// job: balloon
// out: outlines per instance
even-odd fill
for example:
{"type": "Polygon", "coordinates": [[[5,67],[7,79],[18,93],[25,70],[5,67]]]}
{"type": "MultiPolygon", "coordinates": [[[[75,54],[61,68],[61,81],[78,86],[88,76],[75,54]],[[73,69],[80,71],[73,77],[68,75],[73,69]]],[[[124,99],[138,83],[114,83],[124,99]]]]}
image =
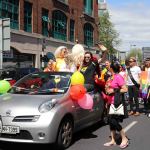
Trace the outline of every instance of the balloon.
{"type": "Polygon", "coordinates": [[[9,82],[5,80],[1,80],[0,83],[0,93],[2,94],[7,93],[7,92],[11,87],[11,86],[9,82]]]}
{"type": "Polygon", "coordinates": [[[75,56],[80,55],[78,54],[83,54],[83,56],[85,51],[84,48],[81,44],[77,44],[73,46],[72,51],[72,55],[75,56]]]}
{"type": "Polygon", "coordinates": [[[81,98],[85,95],[86,91],[85,87],[82,85],[73,85],[72,87],[71,85],[70,92],[70,96],[73,100],[77,100],[81,98]]]}
{"type": "Polygon", "coordinates": [[[71,77],[71,85],[80,85],[78,84],[83,85],[84,83],[84,79],[85,81],[83,74],[78,71],[76,71],[76,73],[75,71],[71,77]]]}
{"type": "Polygon", "coordinates": [[[78,100],[78,103],[81,108],[86,109],[92,109],[93,105],[93,100],[92,96],[87,93],[82,97],[82,98],[78,100]]]}

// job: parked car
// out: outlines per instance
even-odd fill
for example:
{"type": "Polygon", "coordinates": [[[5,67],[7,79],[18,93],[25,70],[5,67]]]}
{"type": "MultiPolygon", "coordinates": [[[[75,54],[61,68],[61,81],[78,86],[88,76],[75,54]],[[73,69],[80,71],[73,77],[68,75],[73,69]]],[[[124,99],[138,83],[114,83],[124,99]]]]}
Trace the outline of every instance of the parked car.
{"type": "Polygon", "coordinates": [[[94,104],[93,109],[89,110],[81,108],[78,104],[77,100],[72,100],[69,93],[70,89],[71,77],[72,73],[66,72],[53,72],[49,73],[41,72],[36,73],[32,73],[24,77],[20,80],[16,82],[9,92],[10,93],[5,94],[0,97],[0,133],[0,141],[22,142],[27,143],[56,143],[59,148],[64,149],[69,147],[72,141],[73,133],[74,133],[99,121],[103,118],[104,101],[102,99],[99,93],[96,92],[92,89],[87,91],[93,98],[94,104]],[[59,78],[59,82],[54,85],[54,81],[59,78]]]}
{"type": "Polygon", "coordinates": [[[40,70],[40,69],[32,67],[24,68],[19,68],[9,67],[11,68],[7,68],[0,70],[0,80],[5,80],[9,81],[11,85],[12,85],[21,78],[30,73],[36,72],[40,70]]]}

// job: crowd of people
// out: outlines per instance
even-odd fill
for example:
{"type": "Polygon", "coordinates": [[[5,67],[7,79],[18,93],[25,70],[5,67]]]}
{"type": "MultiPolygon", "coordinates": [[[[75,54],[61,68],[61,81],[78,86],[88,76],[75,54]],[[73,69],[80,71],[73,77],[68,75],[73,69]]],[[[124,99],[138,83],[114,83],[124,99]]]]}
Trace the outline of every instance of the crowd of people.
{"type": "MultiPolygon", "coordinates": [[[[117,61],[112,61],[106,60],[106,54],[108,51],[106,47],[98,43],[98,47],[102,52],[102,58],[98,59],[89,51],[85,52],[83,46],[77,43],[72,49],[70,53],[66,46],[61,46],[57,48],[53,56],[53,54],[49,57],[49,61],[46,68],[45,67],[44,72],[51,71],[67,71],[71,72],[80,71],[83,75],[85,79],[85,84],[87,89],[92,88],[98,91],[102,96],[105,103],[106,112],[108,112],[111,104],[118,106],[119,104],[115,100],[116,93],[118,93],[118,91],[124,95],[128,95],[128,99],[130,110],[127,110],[124,97],[119,103],[123,104],[126,116],[134,115],[135,116],[140,116],[139,100],[139,96],[142,91],[146,91],[145,97],[142,97],[144,102],[144,108],[149,117],[148,108],[148,104],[150,100],[150,58],[146,59],[142,67],[138,66],[135,57],[130,57],[126,62],[126,64],[121,64],[117,61]],[[146,71],[147,75],[146,84],[142,86],[142,79],[141,75],[142,71],[146,71]],[[102,61],[103,63],[105,65],[102,65],[102,61]]],[[[116,115],[108,115],[108,121],[110,128],[111,140],[103,145],[108,146],[116,145],[115,136],[116,132],[119,132],[122,140],[120,144],[120,148],[125,148],[129,145],[129,141],[120,123],[122,122],[125,117],[116,115]]]]}

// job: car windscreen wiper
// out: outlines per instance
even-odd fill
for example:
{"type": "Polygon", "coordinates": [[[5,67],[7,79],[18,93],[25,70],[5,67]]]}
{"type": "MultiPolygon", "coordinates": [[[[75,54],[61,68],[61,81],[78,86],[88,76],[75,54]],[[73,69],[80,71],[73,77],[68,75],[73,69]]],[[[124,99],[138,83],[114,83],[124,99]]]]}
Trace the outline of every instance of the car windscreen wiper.
{"type": "Polygon", "coordinates": [[[26,88],[17,86],[12,86],[11,91],[10,89],[10,93],[21,94],[26,94],[32,91],[31,90],[31,89],[26,88]],[[13,91],[12,92],[12,90],[13,90],[13,91]]]}
{"type": "Polygon", "coordinates": [[[55,94],[60,93],[64,93],[66,91],[62,89],[52,88],[54,89],[48,89],[42,90],[32,91],[28,93],[31,94],[43,94],[54,93],[55,94]]]}

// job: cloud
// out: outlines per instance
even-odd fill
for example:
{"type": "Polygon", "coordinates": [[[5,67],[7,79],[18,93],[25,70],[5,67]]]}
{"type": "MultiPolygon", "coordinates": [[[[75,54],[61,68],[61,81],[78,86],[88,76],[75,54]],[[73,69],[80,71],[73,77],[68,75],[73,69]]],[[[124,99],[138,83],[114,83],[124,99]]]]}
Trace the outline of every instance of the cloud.
{"type": "Polygon", "coordinates": [[[120,39],[122,40],[122,44],[120,47],[125,50],[129,49],[131,44],[133,43],[142,47],[149,44],[150,34],[150,15],[149,6],[150,4],[138,2],[136,3],[131,3],[131,0],[130,3],[123,3],[119,5],[109,5],[108,3],[108,10],[110,14],[113,25],[114,23],[115,28],[120,35],[120,39]]]}

